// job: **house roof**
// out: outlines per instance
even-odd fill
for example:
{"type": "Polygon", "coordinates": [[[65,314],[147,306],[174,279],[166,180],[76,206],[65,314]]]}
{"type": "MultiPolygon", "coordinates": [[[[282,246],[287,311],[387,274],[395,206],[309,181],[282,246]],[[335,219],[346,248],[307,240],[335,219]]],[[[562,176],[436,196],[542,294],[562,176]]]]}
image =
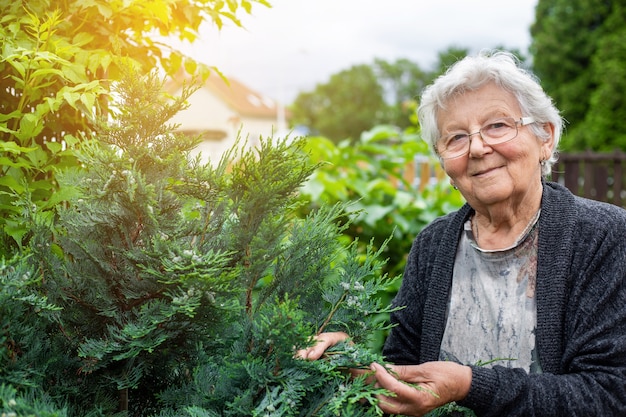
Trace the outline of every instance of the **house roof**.
{"type": "MultiPolygon", "coordinates": [[[[217,74],[211,74],[201,88],[206,88],[216,95],[237,113],[243,116],[276,118],[278,110],[277,102],[258,92],[253,90],[242,83],[231,77],[225,77],[226,80],[217,74]]],[[[172,93],[181,88],[184,82],[190,80],[189,76],[183,72],[166,84],[166,90],[172,93]]]]}

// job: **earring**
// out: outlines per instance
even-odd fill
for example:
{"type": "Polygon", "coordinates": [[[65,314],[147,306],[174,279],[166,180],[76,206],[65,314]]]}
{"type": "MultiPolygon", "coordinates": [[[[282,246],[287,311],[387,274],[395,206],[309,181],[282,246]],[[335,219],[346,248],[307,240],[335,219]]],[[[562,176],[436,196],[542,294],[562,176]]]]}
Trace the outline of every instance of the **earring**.
{"type": "Polygon", "coordinates": [[[458,190],[458,188],[452,181],[450,184],[454,190],[458,190]]]}

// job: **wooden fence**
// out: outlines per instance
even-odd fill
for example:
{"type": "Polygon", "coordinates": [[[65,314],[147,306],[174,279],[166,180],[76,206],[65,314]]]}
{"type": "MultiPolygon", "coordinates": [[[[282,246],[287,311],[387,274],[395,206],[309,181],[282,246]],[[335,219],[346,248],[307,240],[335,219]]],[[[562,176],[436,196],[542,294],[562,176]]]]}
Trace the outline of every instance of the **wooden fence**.
{"type": "Polygon", "coordinates": [[[595,153],[591,152],[575,153],[561,153],[558,162],[553,166],[552,175],[552,180],[561,183],[577,195],[592,199],[611,203],[626,208],[626,153],[618,150],[612,153],[595,153]]]}

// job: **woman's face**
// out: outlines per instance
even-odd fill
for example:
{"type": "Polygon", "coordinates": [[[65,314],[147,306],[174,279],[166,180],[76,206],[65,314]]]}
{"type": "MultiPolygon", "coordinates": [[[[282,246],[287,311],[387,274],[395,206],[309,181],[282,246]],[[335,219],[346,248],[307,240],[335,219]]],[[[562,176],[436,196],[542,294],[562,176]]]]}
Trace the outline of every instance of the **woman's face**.
{"type": "MultiPolygon", "coordinates": [[[[541,174],[540,161],[547,159],[550,155],[553,142],[553,129],[551,125],[544,125],[550,134],[550,139],[544,141],[536,137],[530,129],[528,125],[518,127],[518,135],[511,141],[497,145],[489,146],[477,134],[471,137],[469,154],[452,159],[443,160],[443,167],[453,183],[460,191],[471,206],[478,210],[502,204],[517,205],[530,201],[535,202],[541,195],[541,174]]],[[[467,92],[448,101],[446,110],[440,110],[438,121],[442,138],[452,132],[476,133],[486,122],[495,118],[512,117],[517,120],[528,115],[522,114],[518,102],[512,94],[493,83],[489,83],[477,90],[467,92]]]]}

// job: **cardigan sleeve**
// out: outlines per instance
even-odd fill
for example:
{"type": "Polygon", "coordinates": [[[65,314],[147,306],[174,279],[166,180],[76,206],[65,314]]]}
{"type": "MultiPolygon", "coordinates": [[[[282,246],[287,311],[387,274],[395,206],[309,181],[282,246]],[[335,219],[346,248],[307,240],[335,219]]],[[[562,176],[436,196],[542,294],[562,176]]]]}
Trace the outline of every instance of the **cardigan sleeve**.
{"type": "Polygon", "coordinates": [[[383,353],[387,361],[397,364],[414,364],[419,362],[422,329],[423,307],[425,300],[427,282],[418,278],[418,256],[423,245],[419,242],[426,240],[423,233],[415,240],[409,253],[400,289],[392,301],[392,306],[399,309],[391,313],[391,323],[392,327],[384,345],[383,353]]]}

